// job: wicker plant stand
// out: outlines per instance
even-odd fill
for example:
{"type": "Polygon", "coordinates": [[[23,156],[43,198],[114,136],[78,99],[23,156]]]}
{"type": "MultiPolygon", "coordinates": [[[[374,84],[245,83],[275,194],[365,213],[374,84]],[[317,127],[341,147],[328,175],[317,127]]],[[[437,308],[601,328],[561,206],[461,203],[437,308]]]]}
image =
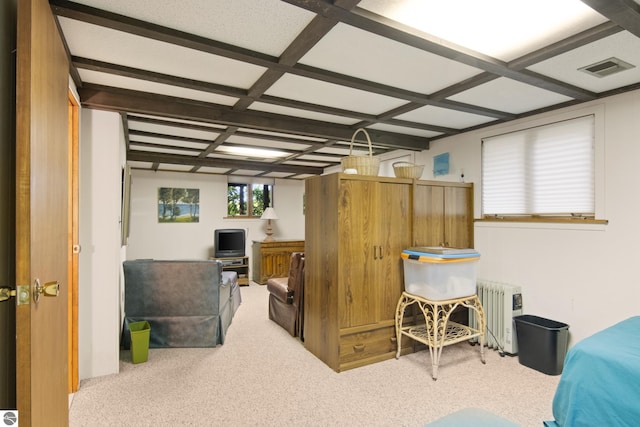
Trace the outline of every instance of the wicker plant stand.
{"type": "Polygon", "coordinates": [[[432,379],[437,380],[439,362],[443,347],[473,338],[479,337],[481,361],[485,364],[484,345],[485,317],[483,308],[477,296],[473,295],[455,299],[436,301],[428,300],[419,296],[403,292],[397,304],[395,319],[396,334],[398,346],[396,356],[396,360],[400,355],[402,334],[428,346],[432,362],[432,379]],[[478,327],[474,328],[449,321],[449,316],[460,305],[476,311],[478,327]],[[418,305],[424,315],[426,325],[413,325],[403,326],[403,320],[405,308],[414,304],[418,305]]]}

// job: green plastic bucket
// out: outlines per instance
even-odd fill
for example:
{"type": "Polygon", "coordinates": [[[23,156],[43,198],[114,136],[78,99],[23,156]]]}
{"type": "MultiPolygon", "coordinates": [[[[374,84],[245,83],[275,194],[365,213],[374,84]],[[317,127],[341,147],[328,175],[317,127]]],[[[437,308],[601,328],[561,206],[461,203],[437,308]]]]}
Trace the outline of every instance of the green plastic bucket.
{"type": "Polygon", "coordinates": [[[129,323],[130,336],[131,342],[131,359],[134,364],[145,362],[148,360],[148,354],[150,334],[150,325],[148,321],[141,321],[129,323]]]}

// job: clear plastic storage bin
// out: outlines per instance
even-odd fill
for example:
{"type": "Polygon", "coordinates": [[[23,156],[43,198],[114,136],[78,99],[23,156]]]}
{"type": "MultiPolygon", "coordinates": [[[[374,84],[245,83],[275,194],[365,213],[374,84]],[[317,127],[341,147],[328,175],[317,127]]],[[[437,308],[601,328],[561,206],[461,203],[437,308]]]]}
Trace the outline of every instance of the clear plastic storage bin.
{"type": "Polygon", "coordinates": [[[438,301],[459,298],[476,294],[476,266],[481,255],[472,249],[422,248],[405,249],[401,255],[404,265],[404,283],[406,292],[431,300],[438,301]]]}

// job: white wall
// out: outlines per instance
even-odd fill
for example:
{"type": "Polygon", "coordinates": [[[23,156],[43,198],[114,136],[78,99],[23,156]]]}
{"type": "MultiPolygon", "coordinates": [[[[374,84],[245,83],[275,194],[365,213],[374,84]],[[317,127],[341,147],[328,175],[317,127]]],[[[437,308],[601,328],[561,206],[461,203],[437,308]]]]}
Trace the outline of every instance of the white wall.
{"type": "Polygon", "coordinates": [[[80,224],[79,235],[81,250],[79,261],[79,378],[83,379],[119,372],[119,341],[120,319],[119,311],[120,291],[120,259],[121,255],[120,234],[122,148],[124,144],[123,131],[120,116],[115,113],[82,109],[80,115],[80,184],[80,224]]]}
{"type": "MultiPolygon", "coordinates": [[[[479,223],[475,227],[475,246],[482,254],[479,266],[479,277],[520,284],[523,288],[525,312],[569,323],[572,344],[626,317],[639,314],[640,288],[637,284],[638,272],[635,265],[640,254],[637,244],[640,228],[636,213],[640,211],[640,199],[637,195],[640,177],[635,171],[640,155],[640,92],[637,91],[433,142],[430,150],[409,154],[408,158],[426,166],[422,179],[434,179],[431,169],[433,156],[445,152],[451,155],[451,174],[437,179],[459,181],[460,170],[464,169],[465,181],[475,183],[475,213],[478,218],[481,212],[480,159],[480,139],[495,132],[590,109],[598,114],[599,162],[597,170],[597,204],[598,216],[609,221],[608,226],[567,226],[479,223]]],[[[245,228],[249,230],[248,241],[264,239],[265,221],[242,219],[226,219],[226,177],[222,176],[164,172],[132,171],[130,239],[126,251],[120,247],[120,177],[122,162],[123,131],[118,114],[83,109],[81,113],[80,218],[80,379],[118,372],[119,355],[119,283],[122,259],[149,258],[166,259],[207,258],[211,253],[214,228],[245,228]],[[157,188],[164,186],[200,188],[201,217],[199,224],[158,224],[156,216],[157,188]]],[[[290,180],[275,180],[274,206],[281,220],[274,222],[275,238],[304,239],[304,217],[301,213],[305,182],[290,180]]],[[[383,164],[381,175],[392,176],[392,169],[383,164]]],[[[395,155],[386,156],[387,163],[394,161],[395,155]]]]}
{"type": "Polygon", "coordinates": [[[452,174],[437,179],[458,181],[460,169],[464,169],[465,181],[475,183],[475,217],[481,217],[481,175],[480,160],[481,138],[494,134],[585,112],[594,112],[596,116],[596,182],[596,201],[597,219],[608,219],[608,225],[576,226],[475,222],[475,246],[482,255],[478,269],[479,277],[518,284],[523,287],[524,312],[570,324],[570,345],[627,317],[640,314],[640,290],[637,266],[640,254],[638,243],[640,202],[637,191],[640,186],[640,175],[636,171],[640,155],[640,92],[636,91],[590,103],[468,133],[433,142],[430,150],[421,153],[419,162],[427,165],[424,179],[433,179],[432,169],[433,155],[450,152],[452,174]]]}
{"type": "MultiPolygon", "coordinates": [[[[223,175],[194,174],[175,172],[154,172],[133,169],[132,174],[130,230],[127,252],[127,259],[147,258],[162,259],[206,259],[213,255],[213,247],[214,229],[219,228],[243,228],[247,230],[247,255],[251,256],[251,245],[253,240],[261,240],[265,239],[266,222],[259,219],[225,218],[227,214],[227,177],[223,175]],[[159,223],[157,216],[157,196],[159,187],[196,188],[200,190],[200,217],[198,223],[159,223]]],[[[273,206],[280,220],[272,220],[275,239],[304,239],[303,195],[304,191],[304,181],[276,179],[274,186],[273,206]]]]}

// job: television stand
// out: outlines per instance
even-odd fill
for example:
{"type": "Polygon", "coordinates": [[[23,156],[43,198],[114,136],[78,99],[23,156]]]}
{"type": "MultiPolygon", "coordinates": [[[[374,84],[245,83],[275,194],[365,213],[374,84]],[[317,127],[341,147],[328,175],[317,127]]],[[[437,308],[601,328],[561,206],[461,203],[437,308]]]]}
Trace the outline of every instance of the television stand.
{"type": "Polygon", "coordinates": [[[240,257],[216,258],[213,257],[209,259],[221,261],[223,271],[234,271],[237,273],[238,283],[241,286],[245,286],[249,285],[249,269],[248,256],[244,256],[240,257]]]}

